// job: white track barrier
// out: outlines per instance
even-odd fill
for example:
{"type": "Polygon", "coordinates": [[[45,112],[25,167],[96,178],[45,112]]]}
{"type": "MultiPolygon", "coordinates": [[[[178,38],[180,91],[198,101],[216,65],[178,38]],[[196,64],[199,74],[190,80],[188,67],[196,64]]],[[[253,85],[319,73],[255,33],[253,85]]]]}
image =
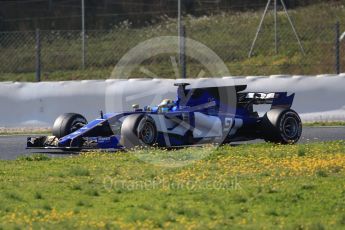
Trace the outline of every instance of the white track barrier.
{"type": "MultiPolygon", "coordinates": [[[[129,110],[133,103],[137,103],[143,106],[149,104],[156,104],[165,98],[175,98],[177,89],[173,85],[177,80],[154,79],[150,80],[134,79],[132,80],[80,81],[31,83],[16,83],[8,82],[0,83],[0,106],[1,110],[0,121],[0,127],[51,127],[56,117],[64,112],[76,112],[85,115],[89,121],[99,116],[99,111],[110,112],[129,110]]],[[[296,94],[293,107],[301,116],[303,121],[345,121],[345,74],[340,75],[298,76],[244,77],[227,77],[216,79],[207,79],[185,80],[196,86],[228,85],[237,84],[248,84],[247,91],[267,92],[284,91],[296,94]]]]}

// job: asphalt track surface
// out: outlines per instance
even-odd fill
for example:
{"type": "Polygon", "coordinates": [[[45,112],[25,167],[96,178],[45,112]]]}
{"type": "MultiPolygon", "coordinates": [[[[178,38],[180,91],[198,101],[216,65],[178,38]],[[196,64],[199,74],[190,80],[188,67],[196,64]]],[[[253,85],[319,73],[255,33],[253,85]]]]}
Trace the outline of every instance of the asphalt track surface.
{"type": "MultiPolygon", "coordinates": [[[[16,158],[22,155],[28,155],[34,153],[45,153],[52,157],[59,157],[72,156],[78,154],[78,153],[65,152],[58,150],[49,151],[45,150],[25,150],[27,135],[16,136],[0,136],[0,160],[11,160],[16,158]]],[[[304,127],[301,139],[299,143],[309,143],[323,141],[328,141],[345,140],[345,127],[304,127]]],[[[259,141],[253,141],[249,142],[243,142],[245,143],[237,142],[240,144],[248,144],[257,142],[259,141]]]]}

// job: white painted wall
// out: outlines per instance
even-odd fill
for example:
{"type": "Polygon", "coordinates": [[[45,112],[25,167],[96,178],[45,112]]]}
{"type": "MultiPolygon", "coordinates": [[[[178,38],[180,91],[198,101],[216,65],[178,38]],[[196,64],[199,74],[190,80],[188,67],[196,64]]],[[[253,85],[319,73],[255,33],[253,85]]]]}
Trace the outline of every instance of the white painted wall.
{"type": "MultiPolygon", "coordinates": [[[[50,127],[57,116],[66,112],[76,112],[85,115],[88,121],[98,116],[100,110],[111,112],[128,110],[134,102],[141,105],[156,104],[165,98],[175,98],[177,89],[173,85],[176,80],[153,79],[153,80],[134,79],[132,80],[80,81],[58,82],[24,83],[17,83],[8,82],[0,83],[0,127],[50,127]]],[[[194,86],[202,86],[244,84],[248,85],[247,91],[258,91],[262,92],[287,91],[296,95],[293,107],[301,116],[303,121],[326,121],[345,120],[345,74],[340,75],[296,76],[246,77],[226,77],[218,79],[205,79],[187,80],[194,86]]]]}

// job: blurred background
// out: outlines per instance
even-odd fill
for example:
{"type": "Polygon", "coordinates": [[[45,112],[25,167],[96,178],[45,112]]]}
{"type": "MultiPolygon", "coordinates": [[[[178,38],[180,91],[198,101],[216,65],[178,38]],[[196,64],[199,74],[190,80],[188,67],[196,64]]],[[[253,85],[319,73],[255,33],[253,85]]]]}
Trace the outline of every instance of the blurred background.
{"type": "MultiPolygon", "coordinates": [[[[159,36],[178,36],[178,0],[0,0],[0,81],[34,81],[95,79],[105,79],[109,77],[114,67],[124,54],[142,41],[159,36]]],[[[345,40],[341,40],[345,27],[345,1],[317,0],[285,0],[282,5],[282,0],[181,0],[180,13],[184,36],[198,41],[209,47],[225,62],[232,76],[287,74],[308,75],[340,73],[345,67],[345,40]],[[257,30],[262,19],[260,31],[257,30]]],[[[175,78],[175,72],[171,65],[171,55],[175,55],[179,58],[178,54],[161,54],[141,63],[157,76],[164,78],[175,78]]],[[[186,57],[186,76],[190,78],[197,77],[200,70],[199,63],[186,57]]],[[[148,77],[138,69],[132,73],[134,77],[148,77]]]]}

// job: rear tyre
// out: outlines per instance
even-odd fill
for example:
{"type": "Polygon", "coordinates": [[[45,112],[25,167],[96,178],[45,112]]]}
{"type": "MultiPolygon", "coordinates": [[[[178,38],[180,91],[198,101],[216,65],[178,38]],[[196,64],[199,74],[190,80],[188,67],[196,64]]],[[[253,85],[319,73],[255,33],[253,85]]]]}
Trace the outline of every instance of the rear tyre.
{"type": "Polygon", "coordinates": [[[270,142],[284,144],[293,144],[297,143],[301,136],[302,132],[302,123],[300,118],[298,114],[294,110],[288,109],[273,109],[268,111],[263,118],[263,128],[262,126],[265,141],[270,142]]]}
{"type": "Polygon", "coordinates": [[[154,121],[151,117],[140,114],[133,114],[126,117],[122,124],[121,131],[121,137],[120,144],[128,149],[132,149],[136,147],[151,146],[155,145],[157,141],[157,129],[154,121]]]}
{"type": "Polygon", "coordinates": [[[72,133],[76,131],[81,128],[87,124],[87,122],[86,118],[79,114],[73,113],[67,113],[60,115],[55,121],[53,127],[53,135],[59,138],[63,137],[72,133]]]}

